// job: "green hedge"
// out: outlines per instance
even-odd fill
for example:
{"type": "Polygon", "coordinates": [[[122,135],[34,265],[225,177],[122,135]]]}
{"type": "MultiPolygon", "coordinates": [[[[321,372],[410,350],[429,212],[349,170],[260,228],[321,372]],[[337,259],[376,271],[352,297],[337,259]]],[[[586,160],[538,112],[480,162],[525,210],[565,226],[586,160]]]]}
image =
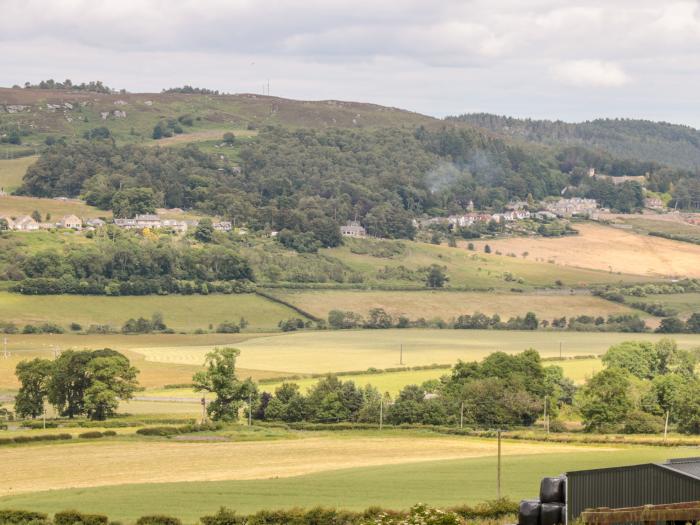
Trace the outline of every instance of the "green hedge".
{"type": "Polygon", "coordinates": [[[0,510],[0,525],[41,525],[50,523],[47,514],[37,512],[18,510],[0,510]]]}
{"type": "Polygon", "coordinates": [[[149,516],[144,516],[138,519],[135,525],[181,525],[181,520],[177,518],[169,516],[163,515],[151,515],[149,516]]]}
{"type": "Polygon", "coordinates": [[[137,434],[145,436],[152,436],[167,437],[175,435],[192,433],[197,432],[216,431],[222,429],[223,425],[219,423],[206,423],[204,424],[190,424],[179,426],[159,426],[139,428],[136,432],[137,434]]]}
{"type": "Polygon", "coordinates": [[[59,512],[54,515],[54,525],[106,525],[110,522],[106,515],[96,514],[86,514],[73,510],[59,512]]]}
{"type": "Polygon", "coordinates": [[[0,438],[0,445],[21,444],[34,442],[47,441],[69,440],[73,437],[69,434],[44,434],[46,435],[26,436],[18,436],[7,438],[0,438]]]}

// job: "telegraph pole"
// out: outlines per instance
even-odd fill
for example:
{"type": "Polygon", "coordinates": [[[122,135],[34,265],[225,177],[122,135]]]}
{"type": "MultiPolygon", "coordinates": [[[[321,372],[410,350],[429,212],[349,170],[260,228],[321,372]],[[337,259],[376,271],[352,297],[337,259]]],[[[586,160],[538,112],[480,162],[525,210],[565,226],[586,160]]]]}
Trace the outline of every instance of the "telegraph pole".
{"type": "Polygon", "coordinates": [[[249,420],[248,422],[249,426],[252,426],[252,392],[249,392],[249,420]]]}
{"type": "Polygon", "coordinates": [[[560,340],[559,347],[559,357],[561,361],[562,358],[562,343],[560,340]]]}
{"type": "Polygon", "coordinates": [[[461,402],[460,413],[460,429],[463,429],[464,411],[464,401],[461,402]]]}
{"type": "Polygon", "coordinates": [[[403,365],[403,346],[404,345],[400,344],[400,365],[403,365]]]}
{"type": "Polygon", "coordinates": [[[206,421],[206,400],[205,395],[204,393],[202,399],[201,397],[202,413],[202,423],[203,425],[206,421]]]}
{"type": "Polygon", "coordinates": [[[497,458],[497,499],[501,499],[501,430],[497,430],[498,451],[497,458]]]}
{"type": "Polygon", "coordinates": [[[544,406],[544,422],[546,430],[547,435],[549,435],[549,430],[548,409],[548,397],[549,396],[545,395],[544,406]]]}
{"type": "Polygon", "coordinates": [[[383,426],[383,395],[380,399],[380,411],[379,426],[379,430],[382,430],[383,426]]]}
{"type": "Polygon", "coordinates": [[[5,359],[9,359],[9,355],[7,349],[7,337],[4,337],[3,342],[4,340],[4,350],[3,355],[5,359]]]}
{"type": "Polygon", "coordinates": [[[667,440],[668,426],[669,421],[670,411],[667,410],[666,414],[664,430],[664,442],[668,441],[667,440]]]}

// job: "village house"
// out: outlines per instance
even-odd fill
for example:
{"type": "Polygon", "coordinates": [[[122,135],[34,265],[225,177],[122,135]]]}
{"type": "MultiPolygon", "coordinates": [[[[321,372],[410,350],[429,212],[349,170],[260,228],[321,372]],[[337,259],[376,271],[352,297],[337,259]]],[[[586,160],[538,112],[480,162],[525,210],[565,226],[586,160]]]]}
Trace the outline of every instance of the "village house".
{"type": "Polygon", "coordinates": [[[137,228],[137,224],[135,219],[117,218],[118,219],[114,219],[114,224],[118,227],[126,229],[133,229],[137,228]]]}
{"type": "Polygon", "coordinates": [[[161,221],[162,227],[170,229],[178,233],[185,233],[188,229],[188,225],[186,221],[175,220],[171,219],[165,219],[161,221]]]}
{"type": "Polygon", "coordinates": [[[59,220],[56,224],[57,227],[78,230],[82,230],[82,220],[75,215],[66,215],[59,220]]]}
{"type": "Polygon", "coordinates": [[[156,229],[162,227],[161,220],[158,215],[152,214],[139,214],[141,215],[136,215],[134,219],[136,223],[136,228],[145,228],[156,229]]]}
{"type": "Polygon", "coordinates": [[[665,206],[662,200],[658,198],[654,197],[647,197],[649,198],[645,198],[644,203],[646,208],[655,209],[663,209],[666,207],[665,206]]]}
{"type": "Polygon", "coordinates": [[[105,221],[101,219],[97,218],[89,218],[91,219],[87,219],[85,223],[87,227],[93,228],[94,229],[102,227],[105,225],[105,221]]]}
{"type": "Polygon", "coordinates": [[[594,199],[590,199],[575,197],[573,198],[563,199],[545,204],[546,210],[560,217],[569,218],[573,216],[582,216],[592,218],[597,212],[597,201],[594,199]]]}
{"type": "Polygon", "coordinates": [[[219,221],[221,222],[217,222],[213,223],[213,228],[218,231],[229,232],[232,230],[232,223],[228,221],[219,221]]]}
{"type": "Polygon", "coordinates": [[[38,222],[31,217],[27,215],[21,216],[15,219],[14,224],[14,230],[19,231],[35,231],[39,230],[39,226],[38,222]]]}
{"type": "Polygon", "coordinates": [[[340,226],[340,231],[342,236],[346,237],[350,237],[363,238],[367,236],[366,231],[364,227],[357,221],[349,221],[347,224],[340,226]]]}
{"type": "Polygon", "coordinates": [[[5,221],[7,225],[7,229],[12,230],[14,229],[14,221],[10,216],[4,215],[0,215],[0,220],[4,220],[5,221]]]}

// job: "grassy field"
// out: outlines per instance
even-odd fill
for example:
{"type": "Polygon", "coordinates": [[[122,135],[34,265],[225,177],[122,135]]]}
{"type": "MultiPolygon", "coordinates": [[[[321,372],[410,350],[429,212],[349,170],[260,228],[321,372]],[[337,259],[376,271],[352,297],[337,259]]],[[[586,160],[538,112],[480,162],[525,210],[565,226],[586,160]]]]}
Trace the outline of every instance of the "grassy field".
{"type": "Polygon", "coordinates": [[[14,159],[0,159],[0,188],[9,193],[21,185],[23,176],[26,172],[27,168],[35,162],[37,158],[36,156],[30,156],[14,159]]]}
{"type": "Polygon", "coordinates": [[[75,200],[63,200],[18,196],[5,196],[0,198],[0,214],[13,216],[30,215],[33,211],[37,211],[41,214],[42,218],[46,217],[47,213],[51,215],[53,223],[67,214],[74,214],[83,219],[99,217],[110,218],[112,215],[111,211],[101,210],[88,205],[81,201],[75,200]]]}
{"type": "MultiPolygon", "coordinates": [[[[243,368],[299,373],[319,373],[362,370],[372,367],[383,369],[399,366],[400,348],[403,344],[403,365],[408,366],[454,363],[458,360],[479,360],[495,351],[517,352],[534,347],[544,357],[558,357],[561,344],[563,357],[604,353],[611,345],[630,339],[657,340],[662,336],[655,334],[496,331],[464,330],[406,330],[392,329],[371,331],[365,330],[349,331],[302,332],[258,337],[235,344],[242,352],[238,362],[243,368]]],[[[165,345],[156,347],[140,347],[131,349],[142,354],[150,361],[167,363],[200,364],[211,346],[193,346],[174,348],[165,345]]],[[[679,334],[674,337],[681,347],[692,347],[700,345],[700,335],[679,334]]]]}
{"type": "MultiPolygon", "coordinates": [[[[528,260],[554,263],[554,268],[550,267],[550,275],[559,275],[560,268],[574,267],[611,272],[611,276],[618,272],[643,276],[668,277],[700,277],[700,246],[657,237],[653,237],[602,225],[585,223],[575,225],[580,234],[576,236],[557,238],[525,238],[521,237],[490,241],[479,241],[474,243],[482,254],[484,245],[489,244],[494,251],[499,251],[504,254],[528,252],[528,260]]],[[[494,254],[489,257],[500,258],[494,254]]]]}
{"type": "Polygon", "coordinates": [[[288,307],[254,294],[215,294],[211,295],[131,296],[112,297],[67,295],[51,296],[34,296],[0,292],[0,319],[21,325],[29,323],[53,322],[66,327],[72,322],[77,322],[86,328],[91,324],[107,324],[119,330],[127,319],[141,316],[149,318],[155,312],[161,312],[168,327],[180,331],[207,330],[225,321],[238,322],[242,316],[250,323],[248,331],[268,331],[276,329],[280,320],[300,315],[288,307]]]}
{"type": "Polygon", "coordinates": [[[523,316],[529,311],[535,312],[540,319],[564,316],[568,317],[582,315],[602,316],[635,313],[631,308],[588,295],[569,295],[564,292],[560,295],[527,293],[519,294],[475,292],[426,291],[370,291],[348,290],[305,291],[295,290],[274,290],[269,293],[322,318],[327,318],[329,311],[335,309],[352,311],[366,315],[371,308],[382,308],[395,317],[403,315],[411,319],[440,317],[446,321],[463,314],[471,314],[478,311],[488,315],[498,314],[505,320],[513,316],[523,316]]]}
{"type": "MultiPolygon", "coordinates": [[[[188,523],[195,523],[200,516],[214,512],[222,505],[243,513],[276,508],[324,506],[360,510],[372,505],[400,509],[421,502],[439,506],[473,503],[495,498],[495,442],[484,442],[482,450],[474,451],[475,440],[459,439],[445,449],[442,439],[361,438],[351,439],[337,438],[336,448],[326,444],[306,450],[309,443],[319,444],[316,438],[307,440],[264,444],[263,449],[278,447],[290,451],[289,459],[272,470],[292,473],[297,458],[292,451],[315,455],[312,463],[306,455],[301,458],[304,466],[322,463],[323,471],[290,477],[266,474],[266,464],[277,457],[261,456],[262,463],[255,468],[263,479],[236,479],[243,467],[251,461],[245,454],[220,455],[211,473],[221,472],[222,466],[232,464],[233,471],[225,472],[226,481],[193,481],[174,483],[159,482],[164,478],[179,479],[179,471],[170,467],[165,472],[160,464],[145,476],[147,483],[128,484],[127,479],[142,475],[141,463],[136,464],[136,472],[123,472],[123,466],[116,466],[121,475],[113,486],[37,492],[38,487],[47,487],[45,478],[26,473],[26,465],[43,464],[44,455],[38,446],[25,449],[38,455],[20,459],[20,474],[11,468],[10,486],[25,486],[33,492],[0,498],[1,508],[21,508],[52,512],[69,508],[108,514],[111,519],[133,522],[141,515],[161,513],[181,517],[188,523]],[[451,459],[435,461],[427,459],[434,454],[454,455],[451,459]],[[373,461],[373,456],[378,462],[371,466],[343,468],[350,465],[373,461]],[[340,461],[330,459],[329,453],[339,453],[340,461]],[[20,485],[15,479],[31,477],[20,485]],[[354,454],[346,463],[342,459],[347,454],[354,454]],[[472,452],[482,457],[468,457],[472,452]],[[395,459],[398,464],[386,464],[395,459]],[[416,461],[416,453],[423,456],[416,461]]],[[[664,460],[670,457],[690,456],[696,453],[691,449],[642,448],[548,447],[533,446],[524,454],[520,452],[522,445],[505,441],[504,447],[502,494],[513,499],[537,496],[540,478],[567,471],[664,460]]],[[[169,444],[160,451],[153,445],[155,457],[181,450],[185,457],[199,461],[195,453],[203,449],[218,450],[239,445],[222,444],[169,444]]],[[[60,465],[67,460],[65,455],[53,460],[57,452],[73,445],[47,447],[49,475],[53,481],[54,460],[60,465]]],[[[114,462],[124,457],[127,466],[138,458],[150,464],[149,457],[134,457],[125,448],[114,452],[114,462]]],[[[82,465],[80,458],[100,447],[106,455],[110,446],[106,443],[101,446],[86,445],[74,457],[82,465]]],[[[57,487],[63,487],[76,469],[61,469],[56,477],[57,487]]],[[[92,469],[90,478],[100,482],[110,476],[107,469],[92,469]]],[[[18,456],[8,457],[14,466],[18,456]]],[[[260,449],[260,444],[252,444],[251,448],[260,449]]],[[[196,470],[195,477],[204,474],[196,470]]]]}
{"type": "Polygon", "coordinates": [[[647,234],[650,232],[656,232],[674,235],[679,235],[694,241],[700,242],[700,226],[682,222],[678,217],[672,216],[657,216],[651,215],[638,217],[640,216],[617,215],[616,220],[623,223],[632,226],[635,231],[642,234],[647,234]]]}
{"type": "Polygon", "coordinates": [[[659,304],[659,303],[671,308],[677,312],[680,317],[687,317],[694,313],[700,313],[700,293],[684,293],[682,294],[666,294],[650,295],[646,297],[627,297],[627,302],[641,302],[659,304]]]}
{"type": "MultiPolygon", "coordinates": [[[[423,243],[402,241],[403,251],[391,257],[380,257],[367,253],[356,253],[374,245],[380,246],[388,241],[358,240],[349,239],[343,247],[321,250],[322,253],[339,259],[353,271],[386,285],[395,283],[392,279],[378,279],[377,275],[380,270],[403,267],[413,271],[435,264],[445,267],[450,280],[449,286],[476,289],[510,290],[516,288],[528,290],[539,287],[556,287],[556,280],[568,287],[579,287],[603,283],[638,282],[645,279],[637,275],[618,274],[605,271],[565,266],[553,266],[543,261],[538,263],[532,255],[527,259],[510,257],[494,255],[488,256],[483,253],[483,249],[478,252],[465,250],[466,243],[460,247],[454,248],[423,243]]],[[[529,238],[512,240],[527,244],[537,241],[529,238]]],[[[423,281],[416,281],[413,286],[424,286],[423,281]]],[[[523,247],[518,254],[529,248],[523,247]]]]}

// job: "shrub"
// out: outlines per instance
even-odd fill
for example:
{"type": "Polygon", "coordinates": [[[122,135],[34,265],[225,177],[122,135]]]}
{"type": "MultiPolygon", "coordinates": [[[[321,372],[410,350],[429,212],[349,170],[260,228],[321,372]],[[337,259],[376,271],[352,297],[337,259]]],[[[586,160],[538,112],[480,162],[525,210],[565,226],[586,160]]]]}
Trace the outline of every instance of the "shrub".
{"type": "Polygon", "coordinates": [[[141,517],[137,520],[136,525],[181,525],[181,520],[177,518],[164,515],[151,515],[141,517]]]}
{"type": "Polygon", "coordinates": [[[117,432],[112,430],[107,430],[102,433],[103,436],[108,437],[116,436],[117,434],[117,432]]]}
{"type": "Polygon", "coordinates": [[[54,525],[106,525],[110,522],[106,515],[94,514],[84,514],[74,510],[57,512],[54,516],[54,525]]]}
{"type": "Polygon", "coordinates": [[[561,420],[557,419],[552,419],[549,423],[549,428],[550,432],[556,433],[560,433],[568,431],[565,425],[561,420]]]}
{"type": "Polygon", "coordinates": [[[627,417],[624,424],[623,432],[627,434],[654,434],[660,432],[663,428],[663,422],[659,417],[640,411],[632,411],[627,417]]]}
{"type": "Polygon", "coordinates": [[[49,524],[50,522],[46,514],[37,512],[20,510],[0,510],[0,524],[7,525],[30,525],[49,524]]]}
{"type": "Polygon", "coordinates": [[[166,437],[179,434],[179,431],[177,427],[163,426],[159,426],[155,427],[147,427],[141,428],[136,431],[137,434],[145,436],[155,436],[166,437]]]}
{"type": "Polygon", "coordinates": [[[89,431],[91,432],[86,432],[79,434],[78,438],[87,439],[91,439],[102,438],[103,436],[102,432],[98,431],[89,431]]]}
{"type": "Polygon", "coordinates": [[[82,330],[82,326],[79,323],[73,322],[69,325],[70,330],[73,331],[78,331],[82,330]]]}

